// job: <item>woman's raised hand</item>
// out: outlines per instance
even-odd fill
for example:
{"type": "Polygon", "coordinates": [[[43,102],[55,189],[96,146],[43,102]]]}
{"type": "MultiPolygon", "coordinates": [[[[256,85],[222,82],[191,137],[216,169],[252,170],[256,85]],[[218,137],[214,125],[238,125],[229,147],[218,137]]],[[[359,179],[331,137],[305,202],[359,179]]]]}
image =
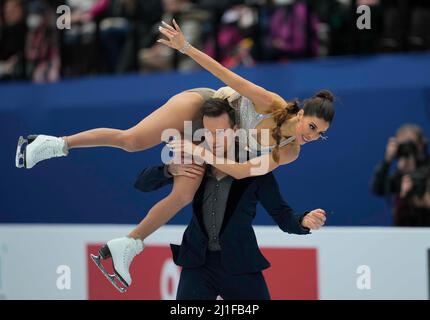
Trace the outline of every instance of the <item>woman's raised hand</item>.
{"type": "Polygon", "coordinates": [[[156,41],[163,44],[164,44],[174,49],[176,49],[184,53],[185,53],[188,48],[189,44],[186,40],[179,26],[173,18],[173,27],[163,21],[162,22],[162,26],[159,27],[159,31],[168,39],[160,39],[156,41]]]}

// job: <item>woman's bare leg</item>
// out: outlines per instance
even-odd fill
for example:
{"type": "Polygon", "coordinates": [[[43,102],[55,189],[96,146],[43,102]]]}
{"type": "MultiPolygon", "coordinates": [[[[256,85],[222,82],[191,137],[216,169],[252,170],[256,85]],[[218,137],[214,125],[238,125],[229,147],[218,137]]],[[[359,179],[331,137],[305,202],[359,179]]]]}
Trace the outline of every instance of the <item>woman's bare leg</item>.
{"type": "Polygon", "coordinates": [[[127,151],[131,152],[144,150],[160,143],[163,130],[170,128],[176,129],[183,133],[184,127],[184,121],[190,121],[196,117],[204,101],[203,97],[199,94],[195,92],[181,92],[171,98],[162,106],[146,117],[136,125],[128,129],[124,130],[108,128],[99,128],[81,132],[76,134],[64,137],[67,143],[69,149],[78,148],[103,146],[120,148],[127,151]]]}
{"type": "Polygon", "coordinates": [[[167,223],[173,216],[192,201],[197,190],[201,182],[203,175],[200,175],[199,178],[194,179],[186,176],[175,176],[172,191],[168,196],[160,201],[154,206],[150,210],[143,220],[140,223],[128,236],[135,239],[139,239],[143,240],[163,225],[167,223]]]}

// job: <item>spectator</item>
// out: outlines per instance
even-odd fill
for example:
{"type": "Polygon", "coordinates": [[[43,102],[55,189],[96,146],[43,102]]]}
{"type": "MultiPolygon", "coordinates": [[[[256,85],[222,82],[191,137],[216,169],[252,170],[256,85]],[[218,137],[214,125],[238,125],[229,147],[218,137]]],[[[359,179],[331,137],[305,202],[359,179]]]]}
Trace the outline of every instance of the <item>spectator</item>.
{"type": "MultiPolygon", "coordinates": [[[[375,195],[387,197],[394,196],[395,205],[394,212],[398,211],[397,205],[401,205],[398,201],[401,190],[403,176],[414,172],[418,169],[428,164],[427,141],[422,130],[419,126],[411,124],[406,124],[398,129],[396,136],[389,139],[386,149],[384,159],[377,167],[373,176],[371,189],[375,195]],[[390,168],[395,159],[397,162],[396,170],[390,175],[390,168]]],[[[399,223],[395,218],[395,225],[399,223]]]]}
{"type": "Polygon", "coordinates": [[[257,12],[248,6],[242,5],[238,5],[226,10],[221,19],[221,24],[218,33],[212,36],[205,46],[205,53],[218,60],[226,67],[231,68],[241,65],[246,66],[251,66],[255,64],[255,61],[251,54],[255,40],[255,31],[257,24],[257,12]]]}
{"type": "MultiPolygon", "coordinates": [[[[300,58],[317,56],[319,47],[317,33],[317,29],[319,20],[313,11],[311,6],[304,1],[296,1],[292,4],[287,6],[283,5],[276,6],[274,11],[270,14],[268,30],[262,34],[269,34],[263,46],[265,52],[264,56],[268,59],[281,61],[293,58],[300,58]]],[[[276,0],[275,3],[283,4],[285,1],[276,0]]]]}
{"type": "Polygon", "coordinates": [[[382,0],[383,6],[383,28],[380,41],[381,50],[386,52],[414,50],[426,50],[430,49],[430,5],[428,1],[420,0],[398,0],[394,1],[382,0]]]}
{"type": "Polygon", "coordinates": [[[132,32],[133,24],[133,18],[136,14],[137,6],[137,1],[133,0],[102,0],[109,2],[108,6],[100,22],[100,38],[107,69],[108,72],[119,73],[125,71],[120,61],[123,61],[123,49],[132,32]]]}
{"type": "Polygon", "coordinates": [[[153,25],[161,20],[162,10],[161,2],[158,0],[111,0],[109,5],[100,23],[100,37],[108,71],[117,73],[121,73],[138,70],[137,57],[138,48],[143,47],[147,47],[153,44],[155,40],[151,33],[151,29],[153,25]]]}
{"type": "MultiPolygon", "coordinates": [[[[162,0],[164,11],[162,19],[167,22],[171,22],[174,17],[180,25],[183,32],[187,40],[194,46],[198,48],[202,48],[202,41],[203,25],[210,17],[209,13],[205,10],[199,9],[188,0],[162,0]]],[[[198,69],[199,67],[193,60],[182,56],[178,56],[176,52],[165,46],[155,42],[151,47],[140,49],[139,56],[140,67],[143,72],[167,70],[175,68],[181,71],[186,71],[198,69]]],[[[154,26],[152,31],[154,35],[159,35],[158,27],[159,23],[154,26]]]]}
{"type": "Polygon", "coordinates": [[[425,166],[417,170],[411,174],[404,175],[402,178],[401,189],[394,212],[395,225],[400,226],[430,226],[430,166],[425,166]]]}
{"type": "Polygon", "coordinates": [[[30,2],[28,22],[29,29],[26,52],[28,75],[33,81],[38,83],[49,82],[54,82],[58,80],[60,76],[60,70],[61,64],[60,60],[59,39],[58,31],[56,27],[56,15],[55,8],[50,5],[47,0],[30,2]]]}
{"type": "Polygon", "coordinates": [[[71,18],[72,28],[63,30],[62,41],[63,74],[67,76],[77,76],[91,73],[96,71],[94,67],[98,58],[96,48],[96,24],[94,20],[95,14],[101,12],[95,9],[100,1],[105,0],[67,0],[66,3],[71,9],[72,14],[71,18]]]}
{"type": "Polygon", "coordinates": [[[155,42],[159,37],[158,26],[162,20],[170,21],[176,18],[189,42],[229,68],[240,66],[252,66],[262,61],[272,62],[331,55],[367,54],[430,49],[430,2],[423,0],[328,0],[319,2],[303,0],[91,0],[7,0],[3,0],[0,12],[0,80],[29,78],[36,82],[54,82],[62,76],[76,76],[99,72],[120,73],[141,71],[146,72],[176,69],[180,71],[193,70],[200,68],[195,62],[155,42]],[[56,7],[63,3],[71,8],[72,29],[55,30],[56,7]],[[359,5],[371,6],[371,30],[359,30],[356,24],[359,14],[355,11],[359,5]]]}
{"type": "Polygon", "coordinates": [[[6,0],[3,5],[2,9],[4,17],[4,21],[0,23],[1,30],[0,33],[0,79],[25,79],[25,62],[24,55],[27,32],[26,19],[26,12],[22,0],[6,0]]]}

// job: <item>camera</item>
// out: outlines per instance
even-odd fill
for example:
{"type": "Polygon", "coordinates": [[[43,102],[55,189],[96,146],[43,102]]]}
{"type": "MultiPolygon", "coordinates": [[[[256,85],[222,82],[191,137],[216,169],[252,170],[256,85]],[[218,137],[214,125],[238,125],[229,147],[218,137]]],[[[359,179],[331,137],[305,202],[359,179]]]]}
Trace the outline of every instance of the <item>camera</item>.
{"type": "Polygon", "coordinates": [[[416,144],[414,142],[410,141],[409,142],[401,143],[398,147],[397,153],[396,155],[396,159],[403,158],[407,158],[412,156],[415,158],[417,158],[418,152],[418,148],[416,144]]]}

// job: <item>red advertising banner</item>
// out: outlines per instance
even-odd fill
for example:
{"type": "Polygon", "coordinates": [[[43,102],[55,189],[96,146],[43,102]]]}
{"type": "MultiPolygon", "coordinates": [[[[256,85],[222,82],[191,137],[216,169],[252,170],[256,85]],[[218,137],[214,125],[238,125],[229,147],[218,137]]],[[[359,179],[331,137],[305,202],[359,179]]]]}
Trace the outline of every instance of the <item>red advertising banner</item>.
{"type": "MultiPolygon", "coordinates": [[[[89,257],[90,253],[95,254],[102,244],[91,244],[87,246],[88,284],[88,299],[126,299],[130,300],[137,299],[175,299],[176,291],[179,280],[181,269],[174,264],[169,246],[146,246],[144,252],[135,258],[130,269],[133,281],[129,289],[124,293],[118,292],[105,277],[89,257]]],[[[313,248],[262,248],[262,253],[271,262],[271,267],[263,272],[269,287],[272,299],[318,299],[318,281],[317,250],[313,248]]],[[[109,272],[113,274],[112,261],[108,259],[102,263],[109,272]]]]}

